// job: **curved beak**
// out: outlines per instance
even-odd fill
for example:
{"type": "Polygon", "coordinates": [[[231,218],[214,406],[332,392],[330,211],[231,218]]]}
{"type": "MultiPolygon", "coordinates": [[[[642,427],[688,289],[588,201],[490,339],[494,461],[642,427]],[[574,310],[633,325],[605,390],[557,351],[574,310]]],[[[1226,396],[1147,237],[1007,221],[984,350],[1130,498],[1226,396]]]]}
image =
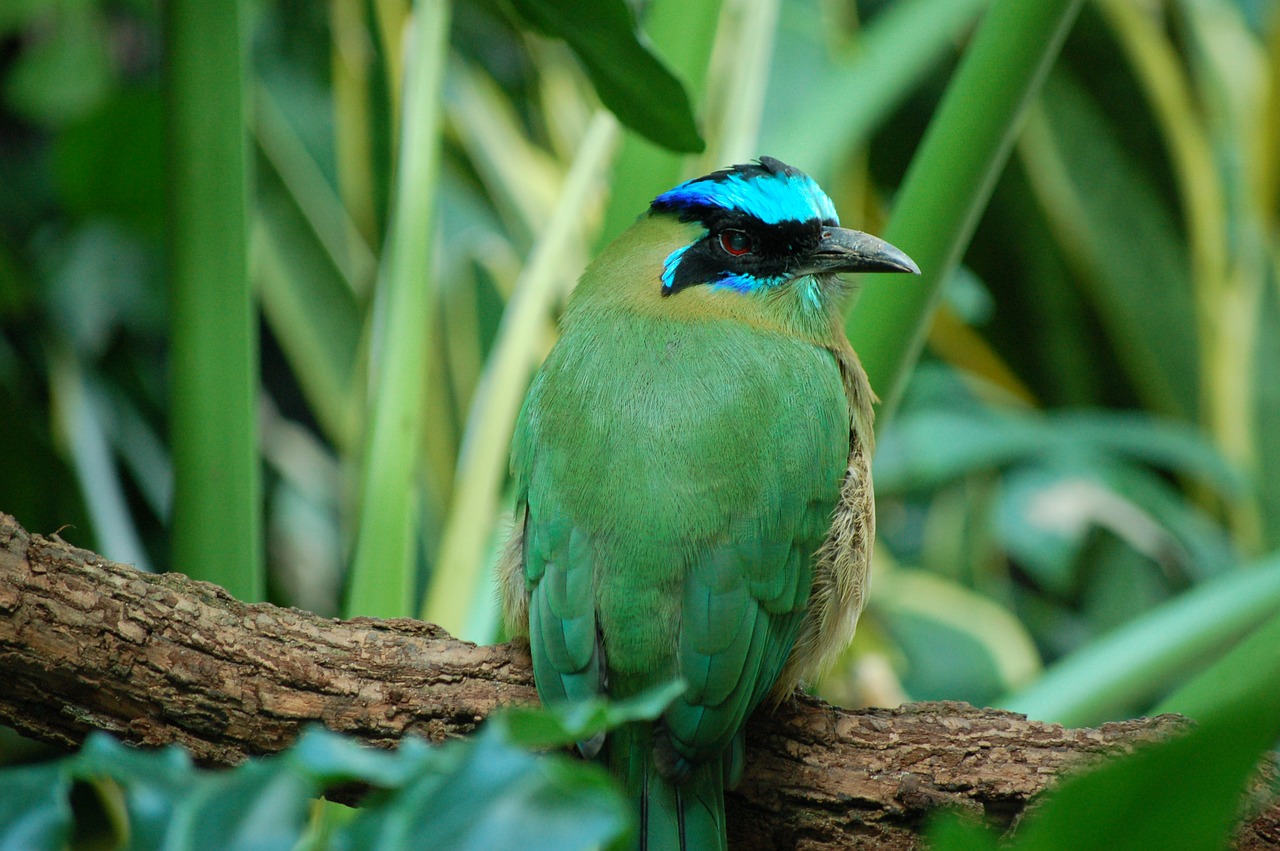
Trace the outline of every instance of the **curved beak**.
{"type": "Polygon", "coordinates": [[[836,227],[824,228],[822,240],[806,258],[805,267],[799,274],[811,274],[853,272],[899,272],[920,274],[920,270],[912,259],[891,244],[864,232],[836,227]]]}

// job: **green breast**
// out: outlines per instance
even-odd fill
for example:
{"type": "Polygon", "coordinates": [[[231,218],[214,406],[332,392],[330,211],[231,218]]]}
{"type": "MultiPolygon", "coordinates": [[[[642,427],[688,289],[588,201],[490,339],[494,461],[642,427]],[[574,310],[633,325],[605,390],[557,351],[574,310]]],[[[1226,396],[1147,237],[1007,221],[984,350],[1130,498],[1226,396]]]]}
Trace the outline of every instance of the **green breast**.
{"type": "Polygon", "coordinates": [[[544,620],[564,632],[565,661],[570,667],[587,652],[587,636],[573,633],[574,623],[595,625],[586,608],[595,606],[613,683],[645,681],[673,674],[688,578],[699,561],[731,544],[741,552],[774,552],[766,557],[737,559],[754,597],[781,596],[801,606],[808,588],[782,588],[800,580],[787,553],[795,546],[808,555],[821,544],[838,495],[848,455],[848,406],[834,357],[824,348],[729,321],[684,322],[616,311],[571,324],[535,380],[520,419],[513,464],[529,507],[526,570],[532,584],[541,580],[549,562],[555,569],[557,591],[549,595],[544,620]]]}

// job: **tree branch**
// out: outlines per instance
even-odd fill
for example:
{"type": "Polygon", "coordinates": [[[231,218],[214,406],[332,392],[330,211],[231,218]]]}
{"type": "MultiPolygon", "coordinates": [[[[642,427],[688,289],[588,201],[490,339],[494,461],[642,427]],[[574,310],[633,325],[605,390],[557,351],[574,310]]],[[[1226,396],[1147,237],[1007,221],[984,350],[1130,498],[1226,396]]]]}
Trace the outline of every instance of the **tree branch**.
{"type": "MultiPolygon", "coordinates": [[[[206,765],[228,765],[289,746],[304,724],[314,722],[384,747],[411,733],[434,740],[469,734],[497,706],[537,701],[525,646],[480,647],[453,639],[438,627],[412,620],[328,619],[298,610],[238,602],[218,587],[174,574],[148,575],[52,538],[29,534],[7,515],[0,516],[0,721],[36,739],[74,748],[94,728],[141,745],[181,744],[206,765]]],[[[1075,730],[957,703],[922,703],[891,710],[843,711],[811,698],[799,698],[771,715],[760,713],[750,726],[746,777],[727,802],[734,848],[917,848],[925,816],[942,805],[970,809],[1005,827],[1024,811],[1028,801],[1067,768],[1171,734],[1182,722],[1172,715],[1075,730]]],[[[1280,805],[1274,804],[1240,829],[1238,849],[1280,849],[1280,805]]]]}

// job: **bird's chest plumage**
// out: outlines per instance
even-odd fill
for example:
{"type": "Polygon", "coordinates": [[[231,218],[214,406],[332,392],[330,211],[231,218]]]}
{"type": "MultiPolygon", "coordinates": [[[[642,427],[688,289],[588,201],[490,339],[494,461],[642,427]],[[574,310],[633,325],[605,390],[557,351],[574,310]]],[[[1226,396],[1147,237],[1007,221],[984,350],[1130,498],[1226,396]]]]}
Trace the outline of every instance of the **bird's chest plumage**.
{"type": "MultiPolygon", "coordinates": [[[[535,382],[525,412],[529,512],[533,521],[579,532],[580,553],[590,550],[596,603],[612,669],[660,668],[670,661],[688,578],[701,558],[728,546],[788,546],[799,539],[811,553],[821,542],[839,491],[848,456],[848,405],[834,356],[813,344],[725,321],[678,323],[622,314],[568,329],[535,382]]],[[[785,559],[767,570],[785,570],[785,559]]]]}

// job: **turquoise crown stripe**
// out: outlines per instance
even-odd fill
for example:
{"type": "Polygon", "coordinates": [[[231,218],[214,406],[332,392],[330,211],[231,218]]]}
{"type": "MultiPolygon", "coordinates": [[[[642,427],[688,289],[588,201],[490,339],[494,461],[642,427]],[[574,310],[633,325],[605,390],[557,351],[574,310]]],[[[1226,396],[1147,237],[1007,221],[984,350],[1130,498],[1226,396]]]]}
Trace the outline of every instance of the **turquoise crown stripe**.
{"type": "Polygon", "coordinates": [[[709,206],[738,211],[754,216],[766,224],[777,224],[786,221],[807,221],[815,218],[835,226],[839,224],[838,216],[831,200],[808,175],[797,172],[789,174],[754,174],[747,176],[738,173],[688,181],[657,197],[653,203],[657,206],[694,208],[709,206]]]}

